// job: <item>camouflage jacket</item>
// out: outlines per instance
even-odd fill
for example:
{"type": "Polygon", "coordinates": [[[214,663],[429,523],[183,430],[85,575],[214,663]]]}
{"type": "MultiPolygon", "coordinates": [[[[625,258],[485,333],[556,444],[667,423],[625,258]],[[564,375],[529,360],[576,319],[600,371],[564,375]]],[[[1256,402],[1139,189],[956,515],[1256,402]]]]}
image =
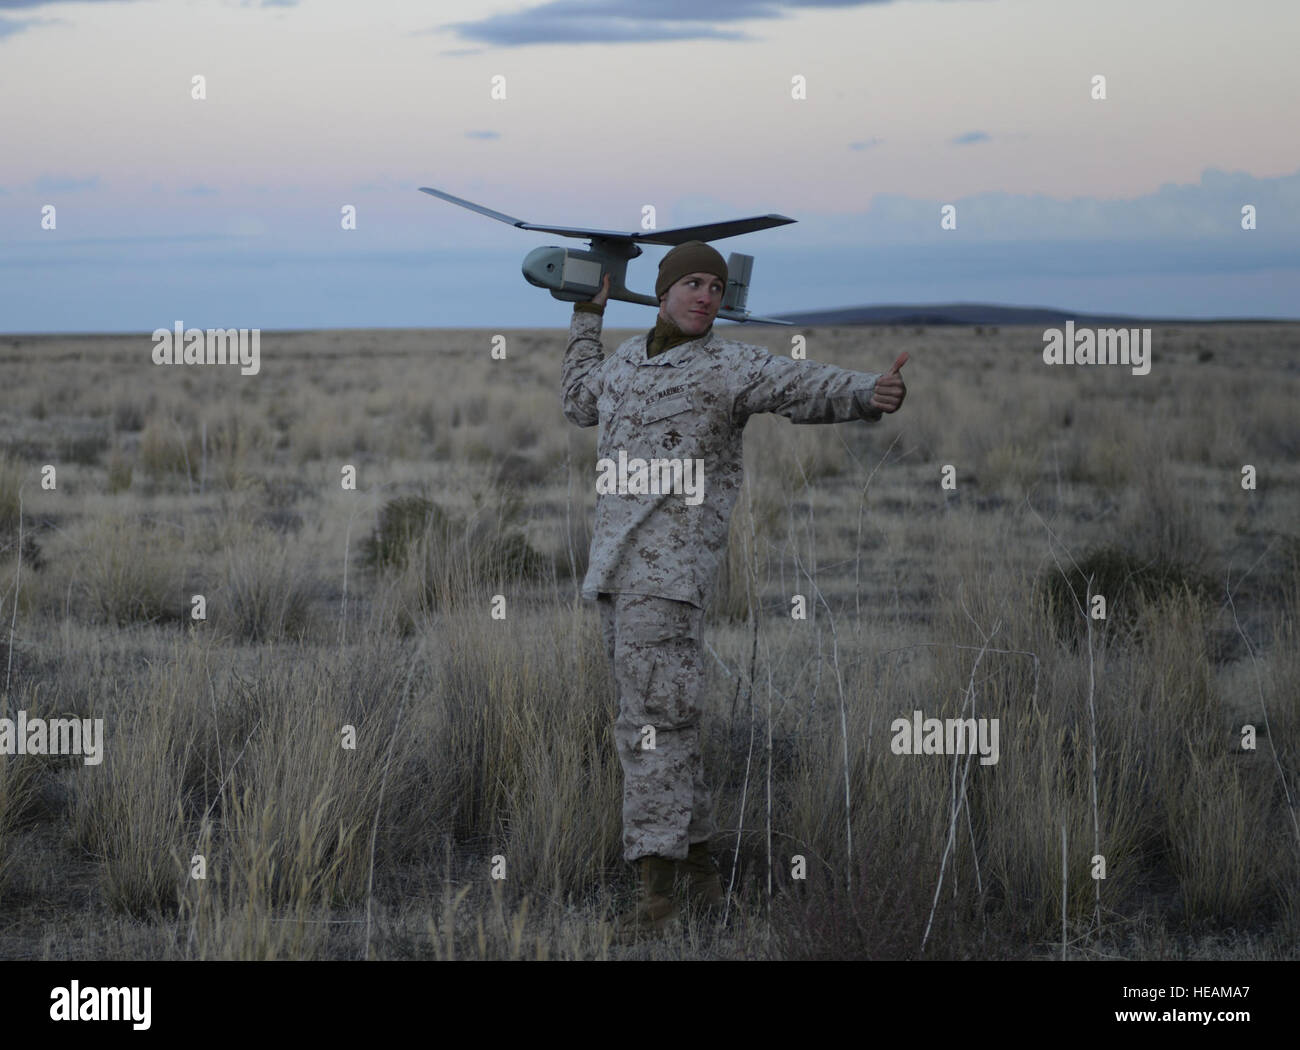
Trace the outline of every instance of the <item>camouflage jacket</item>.
{"type": "Polygon", "coordinates": [[[600,339],[603,317],[595,311],[574,310],[562,371],[563,413],[570,422],[583,427],[602,425],[598,440],[598,470],[617,461],[691,459],[702,469],[702,500],[677,493],[598,492],[589,568],[582,586],[582,597],[594,600],[599,592],[648,594],[704,607],[711,596],[728,538],[729,519],[743,480],[743,429],[751,414],[778,413],[797,423],[829,423],[856,420],[879,421],[882,413],[867,405],[880,374],[851,371],[836,366],[774,355],[764,348],[720,337],[715,330],[646,359],[647,334],[628,339],[606,357],[600,339]]]}

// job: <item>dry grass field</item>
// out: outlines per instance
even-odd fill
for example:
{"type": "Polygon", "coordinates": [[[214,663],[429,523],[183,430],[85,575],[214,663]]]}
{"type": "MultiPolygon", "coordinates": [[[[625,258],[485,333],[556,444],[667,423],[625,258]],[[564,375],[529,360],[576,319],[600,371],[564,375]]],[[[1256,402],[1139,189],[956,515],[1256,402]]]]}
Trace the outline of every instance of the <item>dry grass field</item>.
{"type": "MultiPolygon", "coordinates": [[[[1295,958],[1300,937],[1300,425],[1300,325],[1158,327],[1152,368],[1044,366],[1041,328],[806,329],[809,359],[878,372],[908,350],[906,405],[879,425],[795,426],[776,416],[755,417],[746,430],[747,480],[705,636],[710,661],[705,738],[732,910],[721,932],[685,923],[662,942],[619,949],[601,919],[633,896],[620,845],[621,772],[612,745],[613,692],[593,606],[578,599],[595,499],[595,432],[565,422],[558,397],[564,331],[506,332],[507,359],[491,359],[491,331],[348,331],[263,334],[258,376],[227,366],[154,366],[149,336],[0,336],[6,388],[0,422],[0,657],[5,717],[104,719],[104,758],[0,754],[0,957],[35,959],[364,958],[1295,958]],[[913,714],[999,718],[999,763],[892,753],[890,724],[913,714]],[[1106,598],[1106,619],[1083,617],[1089,592],[1106,598]],[[806,597],[808,619],[791,618],[793,596],[806,597]]],[[[788,353],[791,330],[728,326],[727,335],[788,353]]],[[[607,353],[633,331],[606,331],[607,353]]]]}

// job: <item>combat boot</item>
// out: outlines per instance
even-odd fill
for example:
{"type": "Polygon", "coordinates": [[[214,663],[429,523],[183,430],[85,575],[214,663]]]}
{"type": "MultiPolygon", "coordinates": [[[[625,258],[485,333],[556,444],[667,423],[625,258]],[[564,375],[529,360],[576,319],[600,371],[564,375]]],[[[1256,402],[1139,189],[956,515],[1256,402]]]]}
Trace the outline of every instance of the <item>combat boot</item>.
{"type": "Polygon", "coordinates": [[[685,895],[688,907],[694,911],[713,916],[722,914],[725,902],[725,894],[721,885],[720,874],[711,856],[707,842],[691,843],[686,859],[678,862],[679,869],[686,878],[685,895]]]}
{"type": "Polygon", "coordinates": [[[636,862],[639,885],[639,895],[635,907],[617,917],[615,924],[615,939],[618,944],[631,944],[643,937],[658,935],[678,913],[677,906],[673,898],[675,863],[672,859],[654,855],[639,857],[636,862]]]}

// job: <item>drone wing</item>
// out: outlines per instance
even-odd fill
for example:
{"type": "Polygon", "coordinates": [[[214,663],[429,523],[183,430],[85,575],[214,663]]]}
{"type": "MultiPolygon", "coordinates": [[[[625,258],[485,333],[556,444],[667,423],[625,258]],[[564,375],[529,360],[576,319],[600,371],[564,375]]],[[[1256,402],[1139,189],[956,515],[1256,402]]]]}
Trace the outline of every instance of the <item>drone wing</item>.
{"type": "Polygon", "coordinates": [[[445,200],[481,214],[517,227],[523,227],[527,225],[524,221],[433,188],[425,187],[419,187],[420,191],[445,200]]]}
{"type": "Polygon", "coordinates": [[[792,223],[798,221],[779,214],[770,215],[664,230],[654,230],[630,235],[636,242],[677,245],[692,240],[713,241],[792,223]]]}
{"type": "Polygon", "coordinates": [[[636,235],[623,232],[550,226],[530,223],[433,188],[420,187],[421,191],[489,217],[522,229],[580,238],[597,237],[603,239],[629,242],[637,239],[636,235]]]}
{"type": "Polygon", "coordinates": [[[711,241],[796,222],[791,218],[775,214],[681,228],[630,233],[624,232],[533,224],[433,188],[420,187],[421,191],[486,216],[522,229],[578,238],[596,238],[607,241],[632,242],[677,245],[692,240],[711,241]]]}

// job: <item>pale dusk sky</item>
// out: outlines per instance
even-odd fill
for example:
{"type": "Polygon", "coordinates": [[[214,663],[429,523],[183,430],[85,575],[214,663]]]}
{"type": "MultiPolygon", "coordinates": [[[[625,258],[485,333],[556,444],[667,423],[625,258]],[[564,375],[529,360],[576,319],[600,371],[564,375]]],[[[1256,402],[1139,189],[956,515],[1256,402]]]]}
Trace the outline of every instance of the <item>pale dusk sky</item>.
{"type": "MultiPolygon", "coordinates": [[[[903,0],[843,4],[628,2],[480,3],[320,0],[267,4],[198,0],[0,1],[0,331],[150,330],[173,322],[263,327],[566,326],[570,307],[522,281],[518,263],[538,244],[584,242],[511,229],[415,191],[427,184],[532,222],[633,230],[650,204],[661,228],[777,211],[799,222],[715,245],[757,256],[749,308],[764,313],[895,302],[975,301],[1173,316],[1300,316],[1300,62],[1300,6],[1281,0],[1094,0],[903,0]],[[940,207],[957,205],[957,230],[939,230],[940,207]],[[355,205],[357,229],[340,229],[340,208],[355,205]],[[1241,207],[1257,208],[1257,230],[1241,229],[1241,207]],[[1096,74],[1106,76],[1106,99],[1090,97],[1096,74]],[[44,206],[55,205],[56,229],[42,229],[44,206]],[[192,98],[193,76],[205,77],[206,99],[192,98]],[[806,98],[791,97],[794,77],[806,82],[806,98]]],[[[629,284],[649,291],[662,248],[652,247],[629,268],[629,284]]],[[[654,320],[647,307],[611,304],[609,326],[638,326],[654,320]]]]}

